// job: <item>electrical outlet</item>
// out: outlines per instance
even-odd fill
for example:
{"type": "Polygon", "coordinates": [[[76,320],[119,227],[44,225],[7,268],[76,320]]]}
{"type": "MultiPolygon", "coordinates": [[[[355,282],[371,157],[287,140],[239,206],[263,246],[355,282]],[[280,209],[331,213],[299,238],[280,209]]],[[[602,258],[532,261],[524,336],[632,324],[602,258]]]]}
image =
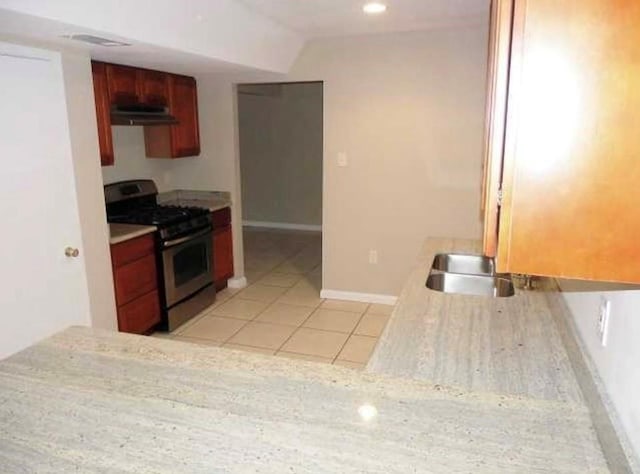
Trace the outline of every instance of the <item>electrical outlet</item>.
{"type": "Polygon", "coordinates": [[[369,263],[372,264],[377,264],[378,262],[378,254],[377,250],[370,250],[369,253],[369,263]]]}
{"type": "Polygon", "coordinates": [[[606,347],[607,343],[610,315],[611,308],[611,304],[610,300],[606,299],[605,297],[601,297],[599,308],[598,329],[598,333],[602,347],[606,347]]]}
{"type": "Polygon", "coordinates": [[[337,155],[337,163],[339,167],[345,167],[348,165],[348,161],[346,152],[339,152],[337,155]]]}

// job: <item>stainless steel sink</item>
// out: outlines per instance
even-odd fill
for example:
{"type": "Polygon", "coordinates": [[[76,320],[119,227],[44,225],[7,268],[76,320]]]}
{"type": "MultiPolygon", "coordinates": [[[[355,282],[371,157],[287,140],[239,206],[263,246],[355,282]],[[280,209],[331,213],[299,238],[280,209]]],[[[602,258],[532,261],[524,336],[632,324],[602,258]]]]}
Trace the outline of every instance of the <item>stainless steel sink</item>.
{"type": "Polygon", "coordinates": [[[433,259],[432,269],[444,272],[477,275],[495,275],[493,258],[477,255],[451,254],[437,254],[433,259]]]}
{"type": "Polygon", "coordinates": [[[496,274],[494,262],[492,258],[479,255],[449,254],[442,254],[435,255],[431,270],[426,283],[427,288],[440,292],[495,297],[509,297],[515,294],[514,287],[509,274],[496,274]]]}
{"type": "Polygon", "coordinates": [[[454,293],[470,295],[497,297],[506,297],[513,296],[515,293],[513,284],[510,278],[505,276],[477,275],[441,272],[436,270],[431,272],[427,280],[426,285],[430,289],[447,293],[454,293]]]}

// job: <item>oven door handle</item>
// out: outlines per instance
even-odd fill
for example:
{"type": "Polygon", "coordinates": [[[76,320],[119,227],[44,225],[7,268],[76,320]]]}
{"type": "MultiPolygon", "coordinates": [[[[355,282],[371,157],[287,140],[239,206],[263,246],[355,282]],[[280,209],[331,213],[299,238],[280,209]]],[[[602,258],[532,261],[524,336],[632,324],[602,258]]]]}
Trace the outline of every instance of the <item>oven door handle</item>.
{"type": "Polygon", "coordinates": [[[205,229],[194,234],[190,235],[177,239],[163,242],[162,245],[163,249],[167,249],[181,244],[198,238],[212,232],[212,228],[210,227],[205,229]]]}

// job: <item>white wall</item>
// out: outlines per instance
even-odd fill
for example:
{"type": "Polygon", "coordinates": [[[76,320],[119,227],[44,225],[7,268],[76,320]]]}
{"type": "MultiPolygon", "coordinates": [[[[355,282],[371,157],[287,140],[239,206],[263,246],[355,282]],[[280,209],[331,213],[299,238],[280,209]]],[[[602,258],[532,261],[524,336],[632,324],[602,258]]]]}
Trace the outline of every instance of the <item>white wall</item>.
{"type": "Polygon", "coordinates": [[[73,168],[82,243],[81,248],[89,296],[89,313],[87,317],[93,327],[117,330],[117,319],[108,239],[109,235],[105,212],[97,133],[90,58],[86,52],[65,49],[57,45],[9,35],[0,34],[0,40],[60,52],[61,55],[73,168]]]}
{"type": "Polygon", "coordinates": [[[107,225],[101,174],[96,120],[90,59],[86,54],[64,53],[62,57],[74,170],[82,239],[82,249],[86,271],[92,327],[117,330],[117,322],[110,253],[108,240],[109,234],[107,225]]]}
{"type": "Polygon", "coordinates": [[[123,60],[134,57],[133,64],[153,67],[144,56],[153,55],[152,63],[160,65],[163,53],[173,58],[175,62],[190,62],[194,64],[207,64],[213,68],[227,68],[235,66],[282,72],[287,71],[304,43],[302,36],[255,12],[235,0],[163,0],[126,2],[126,9],[120,0],[58,0],[54,1],[32,0],[0,0],[0,26],[14,34],[54,40],[62,34],[77,33],[88,33],[113,39],[123,39],[133,45],[127,48],[94,48],[94,54],[101,59],[117,62],[120,56],[123,60]]]}
{"type": "Polygon", "coordinates": [[[317,82],[264,86],[240,86],[238,98],[240,157],[242,185],[242,202],[243,220],[275,223],[320,226],[322,222],[322,169],[323,141],[322,84],[317,82]]]}
{"type": "Polygon", "coordinates": [[[564,297],[570,309],[582,340],[597,370],[620,421],[638,458],[640,457],[640,290],[629,286],[611,285],[566,280],[560,282],[564,297]],[[611,308],[608,339],[606,347],[601,346],[597,330],[600,301],[603,297],[611,300],[611,308]]]}

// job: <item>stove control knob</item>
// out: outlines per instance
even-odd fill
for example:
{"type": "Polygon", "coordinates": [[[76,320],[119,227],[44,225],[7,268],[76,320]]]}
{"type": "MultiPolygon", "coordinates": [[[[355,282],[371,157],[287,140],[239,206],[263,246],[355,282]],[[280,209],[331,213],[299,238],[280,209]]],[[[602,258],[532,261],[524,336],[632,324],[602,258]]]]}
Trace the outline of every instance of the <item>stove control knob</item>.
{"type": "Polygon", "coordinates": [[[75,258],[79,256],[79,250],[76,248],[68,247],[66,248],[65,249],[65,254],[68,258],[69,257],[75,258]]]}

